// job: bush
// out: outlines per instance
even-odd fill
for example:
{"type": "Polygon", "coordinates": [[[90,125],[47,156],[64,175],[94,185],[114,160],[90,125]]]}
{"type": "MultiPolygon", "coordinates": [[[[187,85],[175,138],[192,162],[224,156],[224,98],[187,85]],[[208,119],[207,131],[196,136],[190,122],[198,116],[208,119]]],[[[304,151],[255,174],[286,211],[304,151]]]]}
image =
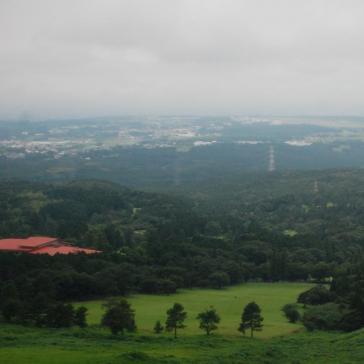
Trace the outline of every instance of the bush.
{"type": "Polygon", "coordinates": [[[154,329],[153,327],[153,331],[157,334],[159,334],[163,332],[164,328],[160,321],[158,320],[155,324],[154,329]]]}
{"type": "Polygon", "coordinates": [[[87,326],[87,322],[86,317],[88,309],[86,307],[82,306],[76,309],[74,313],[74,324],[82,328],[84,328],[87,326]]]}
{"type": "Polygon", "coordinates": [[[344,331],[352,331],[357,330],[363,327],[362,318],[360,312],[353,310],[351,310],[346,313],[343,316],[340,323],[340,329],[344,331]]]}
{"type": "Polygon", "coordinates": [[[284,314],[290,323],[295,323],[300,320],[300,314],[298,310],[297,311],[297,306],[294,304],[285,304],[287,305],[283,306],[282,310],[284,314]]]}
{"type": "Polygon", "coordinates": [[[306,305],[321,305],[326,303],[331,302],[334,300],[334,294],[328,290],[325,286],[321,285],[318,285],[302,293],[298,296],[297,302],[306,305]]]}
{"type": "Polygon", "coordinates": [[[107,310],[103,316],[101,323],[102,325],[110,328],[112,334],[117,335],[120,331],[123,335],[125,329],[129,332],[133,332],[136,330],[135,319],[135,313],[130,304],[125,299],[121,299],[118,301],[111,301],[104,305],[107,310]]]}
{"type": "Polygon", "coordinates": [[[302,320],[303,324],[309,331],[318,330],[341,330],[344,317],[347,311],[343,309],[340,305],[333,303],[329,303],[321,305],[313,306],[307,309],[304,314],[302,320]]]}
{"type": "Polygon", "coordinates": [[[48,327],[59,328],[66,327],[70,327],[74,325],[75,315],[75,311],[73,305],[60,303],[49,308],[46,314],[45,321],[45,325],[48,327]]]}

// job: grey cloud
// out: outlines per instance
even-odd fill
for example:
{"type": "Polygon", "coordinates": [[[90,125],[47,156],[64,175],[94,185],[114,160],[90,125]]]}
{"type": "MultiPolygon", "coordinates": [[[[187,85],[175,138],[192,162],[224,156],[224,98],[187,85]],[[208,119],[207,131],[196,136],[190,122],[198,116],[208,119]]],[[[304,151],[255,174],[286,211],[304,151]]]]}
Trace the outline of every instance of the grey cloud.
{"type": "Polygon", "coordinates": [[[36,118],[132,113],[207,113],[362,114],[364,110],[361,95],[364,84],[364,25],[364,3],[360,0],[109,0],[65,0],[61,1],[37,0],[1,0],[0,8],[0,118],[16,117],[25,111],[36,118]]]}

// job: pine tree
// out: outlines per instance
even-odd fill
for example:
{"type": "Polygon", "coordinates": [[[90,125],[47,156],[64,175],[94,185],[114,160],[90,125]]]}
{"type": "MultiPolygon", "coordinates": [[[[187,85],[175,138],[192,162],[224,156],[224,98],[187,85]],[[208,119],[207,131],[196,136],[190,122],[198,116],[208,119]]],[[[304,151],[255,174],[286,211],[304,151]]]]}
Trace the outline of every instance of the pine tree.
{"type": "Polygon", "coordinates": [[[177,329],[181,329],[185,327],[184,322],[188,314],[184,311],[184,307],[180,304],[176,302],[173,307],[168,310],[167,311],[166,330],[169,331],[174,331],[174,337],[177,338],[177,329]]]}
{"type": "Polygon", "coordinates": [[[261,310],[259,306],[254,302],[250,302],[250,303],[246,305],[242,314],[241,321],[238,330],[241,332],[245,335],[246,329],[250,329],[251,333],[251,337],[253,337],[254,330],[255,331],[261,331],[263,326],[261,322],[265,319],[261,316],[261,310]]]}

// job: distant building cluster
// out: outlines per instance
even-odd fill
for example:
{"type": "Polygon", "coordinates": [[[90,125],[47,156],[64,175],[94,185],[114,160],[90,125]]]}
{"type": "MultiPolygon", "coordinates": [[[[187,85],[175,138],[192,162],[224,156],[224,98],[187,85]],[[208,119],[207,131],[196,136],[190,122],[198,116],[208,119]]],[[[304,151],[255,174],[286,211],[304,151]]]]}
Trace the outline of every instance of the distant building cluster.
{"type": "Polygon", "coordinates": [[[101,253],[98,250],[78,247],[65,242],[58,238],[51,237],[35,236],[36,237],[20,238],[16,238],[0,239],[0,251],[28,253],[31,254],[46,254],[52,256],[58,254],[74,254],[81,253],[90,254],[101,253]]]}

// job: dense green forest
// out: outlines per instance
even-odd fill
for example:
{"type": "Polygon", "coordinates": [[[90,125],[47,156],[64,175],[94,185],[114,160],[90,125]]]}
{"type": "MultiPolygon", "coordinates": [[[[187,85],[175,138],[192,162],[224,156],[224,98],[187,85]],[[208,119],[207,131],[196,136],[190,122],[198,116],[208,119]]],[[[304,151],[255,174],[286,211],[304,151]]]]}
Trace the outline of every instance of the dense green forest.
{"type": "Polygon", "coordinates": [[[251,279],[273,280],[286,279],[290,280],[325,279],[341,266],[356,259],[362,250],[361,203],[361,174],[347,171],[332,173],[333,178],[324,180],[318,175],[295,174],[255,176],[232,188],[223,184],[219,189],[210,190],[211,186],[201,187],[199,192],[191,192],[189,199],[127,189],[110,183],[90,181],[50,184],[19,182],[1,184],[1,218],[0,233],[2,237],[37,235],[53,235],[81,245],[95,247],[109,254],[115,254],[123,261],[156,270],[154,276],[164,278],[173,276],[176,286],[196,286],[223,285],[251,279]],[[178,273],[160,273],[159,270],[175,271],[178,267],[178,273]],[[316,182],[318,191],[313,190],[316,182]]]}
{"type": "MultiPolygon", "coordinates": [[[[54,184],[15,181],[0,183],[0,237],[12,237],[36,235],[49,235],[61,237],[67,241],[100,249],[104,253],[93,256],[33,256],[5,253],[0,255],[1,300],[4,305],[9,300],[31,301],[44,299],[37,292],[55,301],[80,300],[134,292],[155,293],[171,293],[182,287],[211,287],[218,288],[251,280],[260,281],[275,281],[282,280],[328,282],[334,276],[330,299],[320,303],[344,304],[349,311],[342,313],[349,314],[352,306],[361,313],[361,295],[353,299],[349,294],[362,273],[357,268],[362,257],[364,231],[362,227],[364,196],[362,171],[345,170],[326,172],[290,172],[252,175],[240,180],[230,179],[216,185],[213,180],[199,186],[185,186],[172,194],[145,192],[129,189],[107,182],[89,180],[54,184]]],[[[363,316],[355,319],[359,327],[364,323],[363,316]]]]}

